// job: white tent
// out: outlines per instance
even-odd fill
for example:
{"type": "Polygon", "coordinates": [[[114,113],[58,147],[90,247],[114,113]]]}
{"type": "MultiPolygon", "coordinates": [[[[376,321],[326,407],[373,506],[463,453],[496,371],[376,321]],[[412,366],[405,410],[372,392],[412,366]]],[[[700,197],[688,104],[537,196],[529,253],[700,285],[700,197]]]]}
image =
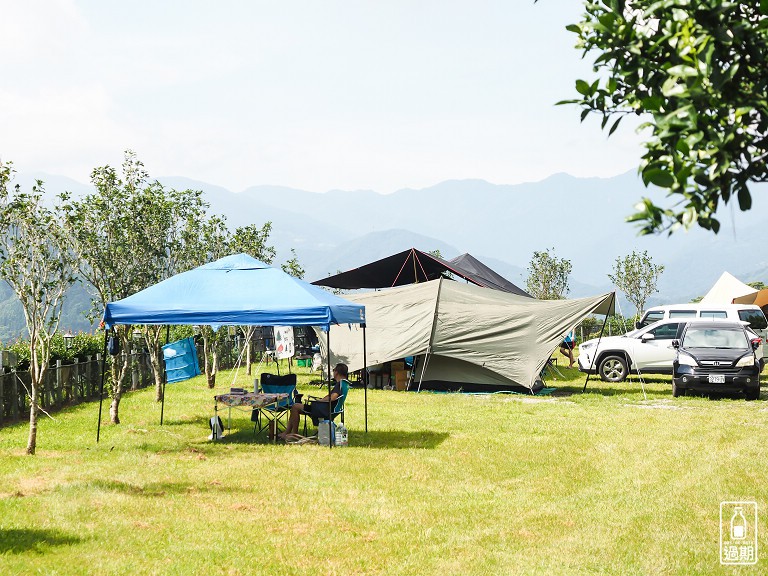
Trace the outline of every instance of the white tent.
{"type": "MultiPolygon", "coordinates": [[[[737,299],[746,298],[748,301],[750,296],[757,295],[758,290],[742,282],[728,272],[723,273],[718,280],[702,299],[701,302],[705,304],[731,304],[737,299]]],[[[749,301],[739,303],[752,303],[754,297],[749,301]]]]}
{"type": "MultiPolygon", "coordinates": [[[[423,384],[471,389],[473,385],[504,388],[517,387],[533,389],[540,372],[567,332],[591,313],[605,314],[613,312],[614,293],[589,298],[545,301],[442,279],[428,282],[349,296],[350,300],[365,306],[367,322],[366,335],[368,365],[380,364],[410,356],[420,357],[414,372],[415,379],[423,384]]],[[[345,362],[352,371],[362,369],[364,360],[359,328],[354,326],[331,326],[330,340],[332,363],[345,362]]]]}

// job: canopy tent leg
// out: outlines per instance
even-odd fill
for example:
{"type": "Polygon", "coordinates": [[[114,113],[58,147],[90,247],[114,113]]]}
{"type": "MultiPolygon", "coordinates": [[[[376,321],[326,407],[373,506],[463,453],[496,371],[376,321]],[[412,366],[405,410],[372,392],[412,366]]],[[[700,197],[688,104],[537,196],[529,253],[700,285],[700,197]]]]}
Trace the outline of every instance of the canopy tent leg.
{"type": "Polygon", "coordinates": [[[419,381],[419,386],[418,384],[417,392],[420,392],[423,379],[427,366],[430,354],[430,350],[429,347],[425,353],[423,365],[422,370],[419,381]]]}
{"type": "Polygon", "coordinates": [[[364,399],[365,428],[365,433],[368,434],[368,413],[367,396],[368,382],[367,361],[366,338],[366,325],[364,322],[362,325],[363,341],[363,364],[364,362],[363,371],[364,399]]]}
{"type": "MultiPolygon", "coordinates": [[[[162,395],[161,408],[160,423],[161,427],[163,425],[164,407],[165,395],[165,391],[167,380],[167,370],[165,365],[164,354],[163,356],[163,368],[164,376],[163,374],[162,395]]],[[[169,342],[170,325],[166,325],[166,346],[169,342]]]]}
{"type": "MultiPolygon", "coordinates": [[[[599,335],[597,344],[595,348],[596,352],[599,348],[599,347],[604,331],[607,321],[609,315],[606,313],[602,327],[599,335]]],[[[585,393],[591,374],[591,369],[595,368],[594,363],[595,359],[594,358],[587,374],[587,378],[586,378],[582,392],[585,393]]],[[[611,303],[609,306],[609,311],[613,308],[613,304],[615,299],[615,291],[611,298],[611,303]]]]}
{"type": "Polygon", "coordinates": [[[105,372],[107,351],[108,335],[108,330],[105,329],[104,336],[104,343],[101,366],[101,378],[99,400],[100,398],[99,406],[99,410],[97,428],[97,443],[100,441],[100,428],[102,415],[103,395],[105,372]]]}
{"type": "MultiPolygon", "coordinates": [[[[330,323],[328,326],[326,343],[327,347],[328,371],[328,388],[329,410],[329,419],[332,412],[331,408],[332,408],[331,394],[332,388],[332,377],[331,360],[330,337],[330,323]]],[[[330,419],[329,422],[329,448],[332,448],[334,443],[333,439],[330,434],[330,419]]]]}

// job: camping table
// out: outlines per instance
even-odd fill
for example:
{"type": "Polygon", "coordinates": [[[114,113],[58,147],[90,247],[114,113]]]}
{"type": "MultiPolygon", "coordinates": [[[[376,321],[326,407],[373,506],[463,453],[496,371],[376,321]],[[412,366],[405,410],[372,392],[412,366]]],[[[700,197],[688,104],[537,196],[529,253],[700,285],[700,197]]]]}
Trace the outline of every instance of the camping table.
{"type": "Polygon", "coordinates": [[[235,394],[231,393],[223,394],[214,396],[215,402],[215,415],[218,416],[218,403],[220,402],[229,408],[228,423],[228,431],[231,432],[231,412],[233,407],[245,406],[254,409],[262,409],[273,405],[276,407],[279,401],[287,399],[288,394],[280,393],[256,393],[239,393],[235,394]]]}

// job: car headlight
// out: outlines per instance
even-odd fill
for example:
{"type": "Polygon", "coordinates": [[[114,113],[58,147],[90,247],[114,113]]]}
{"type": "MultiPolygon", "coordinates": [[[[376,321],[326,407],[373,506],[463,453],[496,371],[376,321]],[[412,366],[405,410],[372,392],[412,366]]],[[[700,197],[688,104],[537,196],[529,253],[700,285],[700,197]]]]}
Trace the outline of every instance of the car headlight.
{"type": "Polygon", "coordinates": [[[737,368],[750,367],[755,363],[754,356],[750,354],[748,354],[739,359],[736,365],[737,368]]]}
{"type": "Polygon", "coordinates": [[[694,357],[689,354],[683,352],[679,352],[677,359],[679,365],[689,366],[692,367],[696,367],[698,364],[694,358],[694,357]]]}
{"type": "Polygon", "coordinates": [[[593,342],[585,342],[587,343],[583,343],[580,347],[581,350],[588,350],[592,348],[597,344],[593,342]]]}

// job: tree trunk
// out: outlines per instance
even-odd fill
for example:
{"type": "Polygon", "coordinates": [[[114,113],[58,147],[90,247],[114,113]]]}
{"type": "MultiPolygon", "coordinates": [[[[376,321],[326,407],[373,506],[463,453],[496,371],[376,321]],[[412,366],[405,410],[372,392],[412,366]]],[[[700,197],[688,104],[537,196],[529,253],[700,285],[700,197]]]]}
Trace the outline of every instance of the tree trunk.
{"type": "Polygon", "coordinates": [[[203,337],[204,359],[204,369],[206,377],[207,384],[209,388],[215,388],[215,372],[212,372],[210,358],[210,353],[209,351],[210,347],[209,340],[206,334],[204,332],[203,337]]]}
{"type": "Polygon", "coordinates": [[[122,362],[121,366],[118,365],[118,357],[122,360],[121,355],[113,356],[111,375],[111,395],[112,401],[110,407],[110,419],[113,424],[120,424],[119,411],[119,406],[123,392],[123,384],[128,368],[128,361],[122,362]]]}
{"type": "Polygon", "coordinates": [[[253,326],[248,326],[245,333],[246,337],[245,336],[246,355],[247,375],[250,376],[252,375],[252,343],[252,339],[254,331],[255,331],[253,326]]]}
{"type": "Polygon", "coordinates": [[[159,345],[152,345],[149,351],[149,357],[155,385],[155,398],[156,402],[162,402],[163,398],[163,391],[164,371],[162,351],[159,345]]]}
{"type": "Polygon", "coordinates": [[[36,450],[38,406],[38,385],[32,382],[31,387],[30,410],[30,422],[28,442],[26,450],[26,454],[30,455],[34,455],[36,450]]]}

